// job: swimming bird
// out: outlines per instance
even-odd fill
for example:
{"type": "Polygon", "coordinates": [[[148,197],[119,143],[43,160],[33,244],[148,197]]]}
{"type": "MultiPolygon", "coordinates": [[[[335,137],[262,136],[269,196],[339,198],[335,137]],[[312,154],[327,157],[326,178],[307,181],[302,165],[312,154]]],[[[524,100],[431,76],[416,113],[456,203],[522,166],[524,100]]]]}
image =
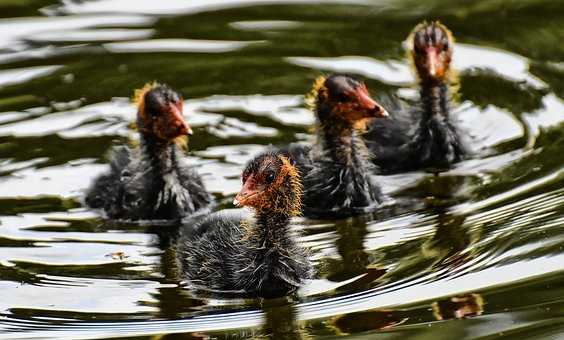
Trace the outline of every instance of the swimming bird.
{"type": "Polygon", "coordinates": [[[85,201],[89,207],[103,209],[108,218],[124,220],[177,220],[209,206],[212,200],[199,175],[187,163],[181,145],[186,143],[186,136],[193,133],[183,116],[183,99],[178,93],[166,85],[151,82],[135,92],[134,100],[137,106],[137,126],[140,136],[139,147],[118,146],[114,148],[111,159],[109,172],[103,174],[96,179],[88,191],[85,201]]]}
{"type": "Polygon", "coordinates": [[[367,126],[375,117],[387,117],[387,111],[371,97],[365,84],[351,76],[338,74],[334,74],[326,77],[319,77],[314,83],[312,90],[306,99],[316,116],[316,142],[312,145],[294,143],[281,149],[295,163],[301,174],[304,188],[303,209],[304,215],[310,217],[345,217],[372,211],[384,198],[373,176],[378,171],[370,161],[371,155],[361,136],[367,126]]]}
{"type": "Polygon", "coordinates": [[[467,149],[463,144],[461,135],[463,131],[456,127],[451,118],[452,97],[450,91],[453,73],[450,67],[454,43],[453,35],[446,27],[438,22],[423,23],[416,26],[409,38],[410,56],[417,73],[419,86],[419,100],[414,106],[395,100],[390,102],[387,108],[391,115],[390,119],[375,120],[369,124],[368,130],[363,136],[368,147],[374,155],[373,161],[379,166],[381,173],[393,173],[424,168],[447,168],[454,163],[463,159],[467,154],[467,149]]]}
{"type": "Polygon", "coordinates": [[[254,210],[254,216],[249,216],[238,210],[223,210],[184,225],[177,247],[177,258],[182,277],[188,281],[193,288],[209,292],[268,298],[282,296],[296,291],[311,274],[311,266],[305,249],[298,244],[291,233],[289,224],[292,217],[300,214],[302,189],[298,171],[284,155],[267,152],[256,157],[249,162],[242,174],[242,188],[234,200],[234,204],[241,207],[248,207],[254,210]]]}

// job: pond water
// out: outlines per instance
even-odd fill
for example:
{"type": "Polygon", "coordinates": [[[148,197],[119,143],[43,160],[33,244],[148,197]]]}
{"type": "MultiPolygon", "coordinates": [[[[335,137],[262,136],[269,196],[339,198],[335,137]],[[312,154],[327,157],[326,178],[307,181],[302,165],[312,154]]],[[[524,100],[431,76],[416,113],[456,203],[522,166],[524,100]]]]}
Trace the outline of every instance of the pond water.
{"type": "Polygon", "coordinates": [[[0,2],[0,274],[0,338],[89,339],[245,339],[251,337],[278,339],[516,339],[553,339],[564,338],[564,1],[352,0],[330,1],[286,0],[127,1],[123,0],[75,1],[28,0],[0,2]],[[230,202],[240,187],[239,174],[246,160],[269,144],[282,144],[309,138],[313,115],[304,108],[303,97],[318,74],[339,71],[363,76],[373,95],[397,94],[407,98],[414,96],[414,79],[405,56],[404,40],[415,25],[425,19],[441,19],[456,35],[454,65],[460,80],[455,118],[472,136],[472,146],[481,156],[461,163],[439,176],[420,171],[378,178],[389,196],[414,198],[422,203],[416,208],[383,216],[317,221],[298,219],[295,224],[311,253],[317,274],[295,297],[264,301],[196,297],[175,278],[174,254],[145,226],[108,224],[81,203],[84,191],[95,177],[106,169],[107,152],[112,145],[128,141],[136,109],[128,102],[133,90],[154,79],[178,89],[186,99],[185,113],[196,134],[190,140],[190,159],[224,209],[232,207],[230,202]]]}

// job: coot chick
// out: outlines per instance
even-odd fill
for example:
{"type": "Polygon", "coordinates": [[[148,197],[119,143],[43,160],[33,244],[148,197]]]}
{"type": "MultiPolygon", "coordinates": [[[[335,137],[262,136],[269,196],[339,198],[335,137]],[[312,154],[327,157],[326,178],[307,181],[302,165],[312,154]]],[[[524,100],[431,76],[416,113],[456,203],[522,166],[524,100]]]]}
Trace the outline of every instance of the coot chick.
{"type": "Polygon", "coordinates": [[[460,133],[450,119],[451,94],[449,92],[449,87],[452,80],[452,72],[450,68],[454,41],[451,32],[443,25],[438,22],[424,23],[416,26],[409,39],[411,58],[417,72],[419,83],[419,101],[407,109],[405,104],[398,101],[390,102],[388,109],[391,113],[391,119],[373,121],[364,137],[369,148],[375,156],[373,161],[380,167],[381,173],[390,173],[427,168],[447,168],[452,164],[463,159],[466,153],[466,149],[462,144],[460,133]]]}
{"type": "Polygon", "coordinates": [[[307,251],[297,244],[290,231],[289,220],[300,213],[302,189],[298,172],[286,157],[280,154],[268,152],[258,156],[249,162],[242,175],[243,187],[234,200],[234,205],[251,207],[254,211],[254,217],[247,216],[239,210],[225,210],[215,213],[186,226],[182,230],[183,234],[177,244],[177,257],[183,278],[187,279],[194,289],[215,293],[267,298],[278,297],[294,292],[311,274],[311,266],[307,258],[307,251]]]}
{"type": "Polygon", "coordinates": [[[109,172],[98,177],[94,182],[86,196],[86,203],[89,207],[103,209],[108,218],[124,220],[176,220],[209,206],[212,197],[206,190],[199,176],[186,162],[181,145],[186,145],[186,136],[192,134],[192,130],[183,117],[183,102],[181,96],[166,85],[151,83],[136,91],[134,100],[138,108],[137,115],[137,127],[140,134],[140,144],[138,148],[130,148],[126,146],[115,147],[111,159],[109,172]]]}
{"type": "Polygon", "coordinates": [[[364,83],[348,75],[333,74],[327,77],[320,77],[315,81],[312,91],[306,98],[316,116],[316,141],[312,146],[295,143],[281,150],[294,161],[300,172],[304,188],[303,209],[304,215],[310,217],[324,218],[347,217],[371,211],[382,201],[382,194],[372,175],[377,171],[371,160],[371,155],[361,135],[366,129],[367,124],[375,117],[387,117],[387,111],[371,98],[364,83]]]}

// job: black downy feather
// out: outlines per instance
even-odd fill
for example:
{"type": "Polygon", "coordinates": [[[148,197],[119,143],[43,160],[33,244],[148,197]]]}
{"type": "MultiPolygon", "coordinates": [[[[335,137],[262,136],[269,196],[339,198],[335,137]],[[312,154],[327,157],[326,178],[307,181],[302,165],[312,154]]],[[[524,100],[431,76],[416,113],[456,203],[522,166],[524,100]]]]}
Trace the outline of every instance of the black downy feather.
{"type": "Polygon", "coordinates": [[[239,210],[224,211],[212,214],[198,223],[187,227],[188,231],[180,239],[177,246],[178,261],[184,277],[193,289],[214,294],[232,294],[240,296],[273,298],[293,293],[301,286],[304,280],[310,278],[312,274],[307,251],[296,243],[289,229],[287,217],[277,216],[257,216],[251,219],[239,210]]]}
{"type": "Polygon", "coordinates": [[[450,100],[448,92],[448,85],[444,84],[436,85],[423,85],[420,91],[420,103],[408,109],[400,101],[390,102],[388,110],[393,118],[375,120],[370,124],[367,133],[363,135],[368,147],[374,155],[374,163],[380,168],[381,172],[386,174],[425,168],[447,168],[452,164],[463,159],[466,154],[466,149],[463,145],[459,129],[450,121],[450,100]]]}
{"type": "Polygon", "coordinates": [[[288,154],[295,162],[302,176],[302,182],[304,186],[303,211],[304,216],[315,218],[335,218],[352,216],[373,211],[383,199],[381,191],[373,175],[377,172],[377,168],[371,163],[366,147],[360,136],[354,131],[350,137],[350,144],[340,146],[350,157],[347,162],[341,162],[335,158],[336,154],[326,149],[295,143],[281,151],[288,154]]]}
{"type": "MultiPolygon", "coordinates": [[[[240,208],[220,211],[194,221],[188,221],[182,229],[182,235],[177,243],[177,259],[183,278],[187,280],[193,289],[214,294],[272,298],[294,293],[305,280],[311,277],[312,271],[307,250],[299,245],[292,234],[289,224],[292,214],[278,209],[267,209],[256,211],[252,217],[240,208]]],[[[252,169],[253,161],[246,168],[252,169]]],[[[271,202],[277,202],[276,198],[271,202]]]]}
{"type": "Polygon", "coordinates": [[[451,120],[450,105],[452,99],[449,86],[453,79],[450,67],[454,42],[452,34],[447,27],[438,22],[423,22],[415,27],[410,37],[410,53],[419,81],[419,102],[406,109],[399,100],[391,101],[388,110],[393,118],[373,121],[364,137],[368,146],[375,156],[374,161],[380,168],[383,173],[389,173],[426,168],[437,170],[444,169],[461,160],[469,153],[463,144],[461,136],[462,130],[457,128],[451,120]]]}
{"type": "MultiPolygon", "coordinates": [[[[92,208],[103,209],[108,218],[123,220],[178,220],[210,205],[212,200],[211,196],[206,190],[199,175],[188,165],[181,149],[174,143],[163,143],[149,133],[141,133],[140,147],[135,149],[124,146],[118,146],[113,149],[110,164],[110,171],[97,178],[89,190],[85,200],[87,205],[92,208]]],[[[139,117],[137,122],[139,131],[144,131],[143,122],[139,117]]],[[[164,91],[171,91],[167,87],[164,91]]]]}
{"type": "MultiPolygon", "coordinates": [[[[359,131],[349,126],[336,126],[330,118],[330,112],[333,108],[327,103],[322,103],[318,100],[314,108],[317,118],[317,142],[312,146],[296,143],[291,144],[280,150],[293,160],[300,172],[304,188],[303,207],[303,214],[308,217],[319,218],[335,218],[352,216],[372,211],[383,201],[383,195],[373,175],[377,173],[377,169],[370,160],[371,156],[359,131]]],[[[353,82],[358,82],[347,76],[335,75],[328,78],[343,77],[353,82]]]]}

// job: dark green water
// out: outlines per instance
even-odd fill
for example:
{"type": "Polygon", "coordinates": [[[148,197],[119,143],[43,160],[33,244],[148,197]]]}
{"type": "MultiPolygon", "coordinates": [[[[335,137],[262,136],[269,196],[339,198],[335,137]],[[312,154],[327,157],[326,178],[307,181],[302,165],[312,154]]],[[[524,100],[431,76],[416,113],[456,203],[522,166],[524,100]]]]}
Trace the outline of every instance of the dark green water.
{"type": "Polygon", "coordinates": [[[564,339],[564,1],[330,1],[121,1],[0,1],[0,273],[0,339],[42,338],[47,339],[236,339],[257,338],[288,339],[564,339]],[[418,172],[378,178],[388,195],[420,199],[423,208],[398,214],[333,221],[296,220],[306,246],[312,250],[317,275],[295,298],[269,301],[201,299],[175,281],[173,254],[159,246],[158,237],[142,226],[104,225],[95,212],[82,207],[81,198],[90,181],[105,169],[106,153],[112,144],[127,141],[135,111],[128,101],[134,89],[153,79],[167,83],[184,94],[187,119],[196,130],[190,144],[190,159],[225,208],[239,188],[238,175],[247,159],[270,143],[280,144],[307,138],[312,117],[301,100],[318,74],[338,70],[364,77],[372,93],[414,96],[413,81],[402,44],[413,26],[425,19],[441,19],[457,37],[453,64],[461,79],[455,118],[473,136],[472,145],[483,156],[464,162],[439,176],[418,172]]]}

